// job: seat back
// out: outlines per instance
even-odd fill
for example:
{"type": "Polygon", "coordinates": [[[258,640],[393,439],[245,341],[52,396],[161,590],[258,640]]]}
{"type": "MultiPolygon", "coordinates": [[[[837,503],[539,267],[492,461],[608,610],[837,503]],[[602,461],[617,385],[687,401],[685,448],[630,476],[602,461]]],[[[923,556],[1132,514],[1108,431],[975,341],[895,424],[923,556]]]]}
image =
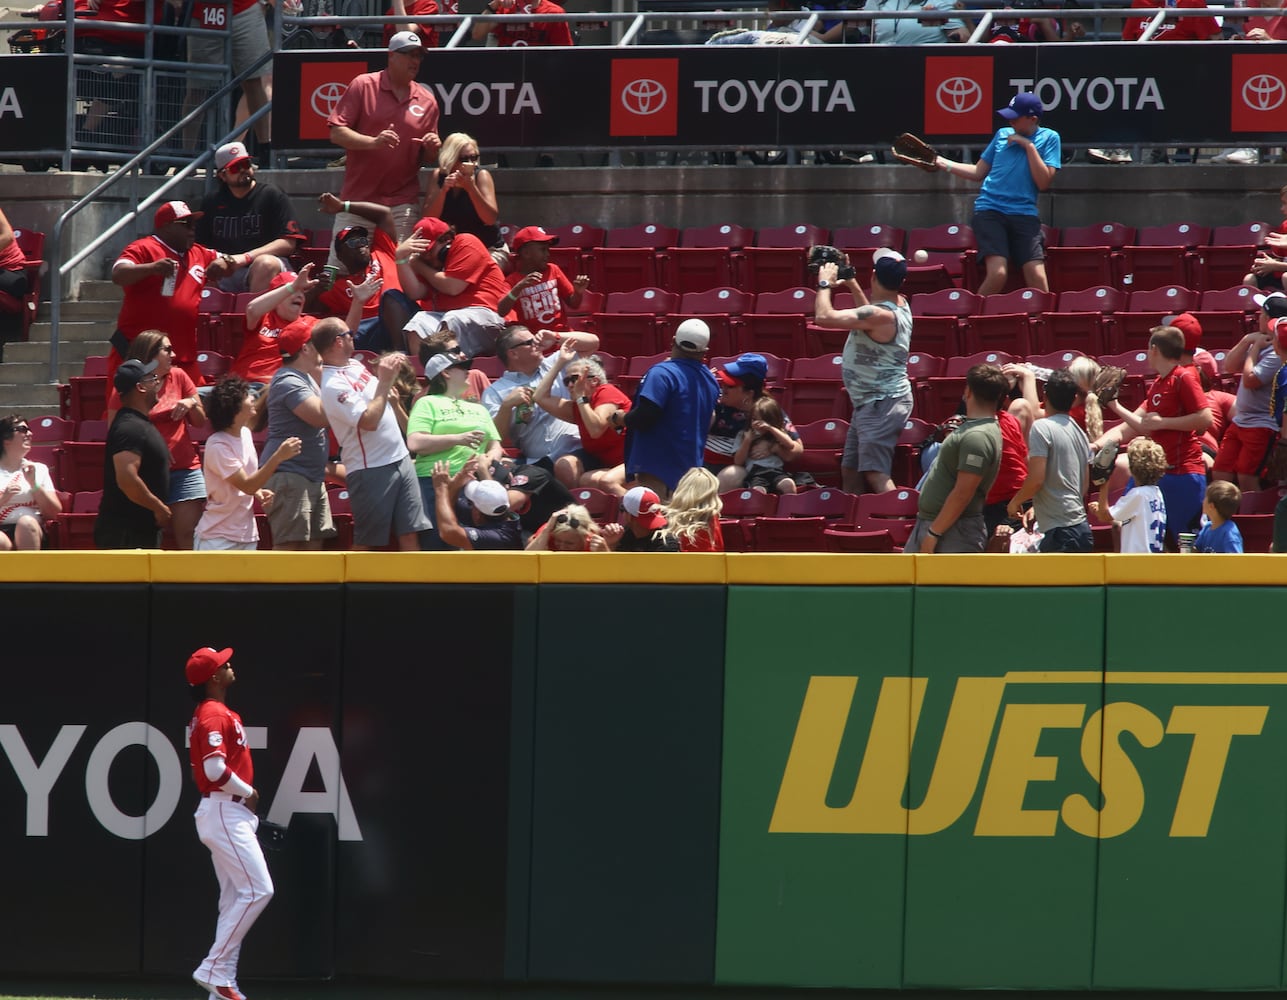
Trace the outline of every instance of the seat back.
{"type": "Polygon", "coordinates": [[[1108,314],[1126,309],[1127,294],[1114,287],[1106,285],[1059,293],[1057,311],[1061,313],[1078,312],[1096,312],[1108,314]]]}
{"type": "Polygon", "coordinates": [[[561,247],[574,247],[584,250],[589,250],[600,246],[611,245],[605,243],[606,231],[601,227],[577,223],[573,223],[562,226],[556,227],[544,227],[549,235],[557,236],[561,247]]]}
{"type": "Polygon", "coordinates": [[[901,251],[906,239],[905,229],[886,224],[871,224],[863,226],[837,228],[833,231],[831,243],[842,250],[861,249],[873,249],[886,247],[901,251]]]}
{"type": "Polygon", "coordinates": [[[1134,245],[1142,247],[1165,247],[1178,246],[1191,249],[1209,242],[1210,232],[1209,227],[1186,222],[1180,222],[1164,225],[1141,227],[1138,231],[1134,245]]]}
{"type": "Polygon", "coordinates": [[[1201,292],[1200,310],[1204,312],[1225,311],[1235,311],[1250,312],[1260,309],[1253,298],[1258,294],[1257,289],[1244,285],[1238,285],[1227,288],[1201,292]]]}
{"type": "Polygon", "coordinates": [[[954,251],[959,252],[978,248],[973,230],[969,226],[956,223],[950,223],[932,227],[914,228],[907,232],[907,252],[909,256],[922,249],[929,251],[954,251]]]}
{"type": "Polygon", "coordinates": [[[734,287],[717,287],[698,292],[689,292],[684,294],[678,312],[686,316],[717,314],[739,315],[752,310],[756,298],[748,293],[734,287]]]}
{"type": "Polygon", "coordinates": [[[1211,229],[1207,245],[1219,247],[1246,246],[1259,246],[1263,244],[1266,235],[1272,231],[1272,226],[1264,222],[1250,222],[1234,225],[1216,226],[1211,229]]]}
{"type": "Polygon", "coordinates": [[[821,517],[835,521],[848,521],[852,518],[857,498],[853,495],[836,488],[826,487],[801,493],[785,495],[779,498],[777,509],[777,517],[821,517]]]}
{"type": "Polygon", "coordinates": [[[593,519],[601,525],[616,521],[619,509],[619,498],[614,494],[594,488],[582,487],[570,491],[576,503],[586,507],[593,519]]]}
{"type": "Polygon", "coordinates": [[[950,357],[946,359],[944,378],[964,378],[972,367],[981,364],[1000,366],[1023,360],[1014,355],[999,351],[984,351],[965,356],[950,357]]]}
{"type": "Polygon", "coordinates": [[[682,248],[715,248],[742,249],[753,241],[754,234],[753,230],[734,224],[725,223],[711,226],[684,228],[678,245],[682,248]]]}
{"type": "Polygon", "coordinates": [[[805,248],[829,242],[829,231],[824,228],[805,223],[760,229],[756,235],[754,246],[764,248],[805,248]]]}
{"type": "Polygon", "coordinates": [[[1006,293],[981,297],[981,311],[982,315],[1023,314],[1032,316],[1054,309],[1057,299],[1054,293],[1041,291],[1033,288],[1023,288],[1006,293]]]}
{"type": "Polygon", "coordinates": [[[843,376],[842,364],[843,360],[842,355],[838,353],[821,355],[817,357],[799,358],[794,361],[791,368],[791,377],[792,381],[801,380],[822,380],[834,382],[842,380],[843,376]]]}
{"type": "Polygon", "coordinates": [[[1041,354],[1028,355],[1025,360],[1032,366],[1054,370],[1068,367],[1076,358],[1085,356],[1082,351],[1065,349],[1041,354]]]}
{"type": "Polygon", "coordinates": [[[1115,251],[1136,240],[1136,228],[1113,222],[1102,222],[1083,226],[1065,227],[1060,230],[1060,246],[1065,248],[1070,247],[1106,247],[1115,251]]]}
{"type": "Polygon", "coordinates": [[[753,552],[816,552],[825,550],[824,532],[827,526],[827,519],[821,516],[813,517],[760,517],[755,519],[753,538],[753,552]]]}
{"type": "Polygon", "coordinates": [[[608,295],[604,312],[609,315],[614,314],[645,314],[660,315],[675,311],[679,303],[679,297],[673,293],[657,287],[646,287],[623,292],[613,292],[608,295]]]}
{"type": "Polygon", "coordinates": [[[796,287],[780,291],[760,292],[755,299],[755,314],[802,315],[812,314],[814,308],[816,293],[814,289],[802,287],[796,287]]]}
{"type": "Polygon", "coordinates": [[[74,437],[75,425],[73,421],[51,416],[28,418],[27,423],[31,430],[33,443],[39,445],[57,445],[74,437]]]}
{"type": "Polygon", "coordinates": [[[655,223],[643,223],[634,226],[609,229],[601,246],[609,248],[647,248],[659,250],[678,244],[679,229],[655,223]]]}
{"type": "Polygon", "coordinates": [[[964,317],[981,312],[984,300],[974,293],[963,289],[953,288],[914,296],[911,302],[911,309],[914,316],[947,316],[964,317]]]}
{"type": "Polygon", "coordinates": [[[741,489],[719,494],[722,505],[721,517],[729,519],[769,516],[773,516],[777,509],[779,499],[778,495],[762,493],[756,490],[741,489]]]}
{"type": "Polygon", "coordinates": [[[1173,284],[1156,288],[1130,292],[1126,311],[1133,313],[1143,313],[1156,312],[1163,316],[1176,314],[1197,308],[1201,299],[1200,294],[1184,286],[1173,284]]]}

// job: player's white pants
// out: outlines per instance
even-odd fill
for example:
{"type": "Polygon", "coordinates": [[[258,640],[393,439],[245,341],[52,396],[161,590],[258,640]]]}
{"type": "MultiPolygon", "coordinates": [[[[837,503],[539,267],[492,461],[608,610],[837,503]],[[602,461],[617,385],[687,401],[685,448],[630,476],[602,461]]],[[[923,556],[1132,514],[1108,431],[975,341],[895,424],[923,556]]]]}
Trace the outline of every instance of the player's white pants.
{"type": "Polygon", "coordinates": [[[193,974],[196,979],[218,985],[233,985],[236,981],[238,958],[243,938],[273,896],[274,888],[256,832],[259,818],[242,804],[212,796],[201,800],[195,814],[195,823],[200,841],[210,850],[215,873],[220,886],[219,915],[214,942],[209,953],[193,974]]]}

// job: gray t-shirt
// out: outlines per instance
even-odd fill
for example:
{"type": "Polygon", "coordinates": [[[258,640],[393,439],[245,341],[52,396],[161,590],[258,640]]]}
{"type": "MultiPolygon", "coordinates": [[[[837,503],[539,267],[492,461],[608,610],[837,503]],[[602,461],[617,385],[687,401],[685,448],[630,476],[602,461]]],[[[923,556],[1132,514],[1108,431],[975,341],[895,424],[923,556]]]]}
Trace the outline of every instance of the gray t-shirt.
{"type": "Polygon", "coordinates": [[[1035,421],[1029,433],[1028,444],[1029,459],[1046,458],[1046,471],[1043,485],[1033,497],[1033,505],[1038,526],[1044,531],[1052,528],[1073,526],[1087,521],[1084,500],[1089,483],[1090,446],[1087,436],[1080,426],[1066,413],[1058,414],[1035,421]]]}
{"type": "Polygon", "coordinates": [[[272,455],[284,440],[290,437],[300,437],[302,444],[301,454],[280,464],[277,471],[298,474],[315,483],[323,481],[328,454],[326,429],[314,427],[296,416],[293,410],[311,397],[320,395],[319,386],[310,375],[288,367],[282,367],[274,375],[268,387],[268,438],[262,450],[261,461],[272,455]]]}
{"type": "Polygon", "coordinates": [[[1271,346],[1264,349],[1254,365],[1254,373],[1261,383],[1260,389],[1253,389],[1240,383],[1236,398],[1236,412],[1233,422],[1240,427],[1277,430],[1278,426],[1274,419],[1272,402],[1275,378],[1282,363],[1271,346]]]}

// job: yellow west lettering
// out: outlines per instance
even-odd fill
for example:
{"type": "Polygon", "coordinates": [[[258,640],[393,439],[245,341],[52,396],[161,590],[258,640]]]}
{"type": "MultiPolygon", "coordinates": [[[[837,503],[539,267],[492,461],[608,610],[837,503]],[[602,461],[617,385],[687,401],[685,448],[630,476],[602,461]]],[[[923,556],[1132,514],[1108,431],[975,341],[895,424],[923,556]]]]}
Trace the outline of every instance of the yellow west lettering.
{"type": "Polygon", "coordinates": [[[974,795],[1004,687],[1003,678],[959,678],[926,796],[920,806],[910,810],[902,804],[910,769],[910,748],[916,732],[927,683],[925,678],[892,677],[884,679],[853,796],[845,806],[829,807],[825,800],[858,681],[856,677],[811,677],[768,830],[783,833],[934,833],[955,823],[974,795]]]}
{"type": "Polygon", "coordinates": [[[1160,718],[1138,705],[1124,702],[1108,703],[1091,716],[1086,725],[1081,742],[1081,757],[1088,774],[1098,778],[1104,799],[1104,809],[1098,810],[1081,794],[1070,795],[1063,804],[1061,815],[1066,825],[1075,832],[1087,837],[1111,838],[1125,833],[1137,823],[1143,812],[1145,797],[1143,783],[1136,768],[1120,742],[1121,733],[1130,732],[1143,747],[1155,747],[1163,739],[1163,727],[1160,718]]]}
{"type": "Polygon", "coordinates": [[[1166,726],[1166,734],[1193,734],[1193,742],[1177,801],[1170,832],[1171,837],[1206,837],[1222,779],[1232,738],[1237,735],[1260,735],[1267,716],[1268,706],[1175,706],[1166,726]]]}
{"type": "Polygon", "coordinates": [[[1052,836],[1056,828],[1059,810],[1024,810],[1023,804],[1027,786],[1033,782],[1047,782],[1056,779],[1058,758],[1050,756],[1037,756],[1036,751],[1042,731],[1048,728],[1081,729],[1086,706],[1070,704],[1011,704],[1006,706],[976,822],[975,836],[1052,836]]]}

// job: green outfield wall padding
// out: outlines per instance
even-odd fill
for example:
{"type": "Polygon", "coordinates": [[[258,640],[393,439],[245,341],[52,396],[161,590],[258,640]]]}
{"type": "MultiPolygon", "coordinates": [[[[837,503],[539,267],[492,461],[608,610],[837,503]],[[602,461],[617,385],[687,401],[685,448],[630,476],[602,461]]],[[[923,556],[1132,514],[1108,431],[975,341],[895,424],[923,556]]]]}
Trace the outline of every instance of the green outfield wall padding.
{"type": "Polygon", "coordinates": [[[1091,835],[1071,829],[1060,813],[1070,795],[1096,800],[1098,745],[1085,729],[1101,706],[1103,591],[1089,588],[994,589],[948,587],[917,590],[915,607],[913,677],[926,683],[912,752],[907,875],[905,986],[1084,988],[1089,985],[1093,942],[1096,840],[1093,809],[1081,821],[1091,835]],[[1083,683],[1050,683],[1069,671],[1080,674],[1083,683]]]}
{"type": "MultiPolygon", "coordinates": [[[[729,587],[720,867],[720,915],[716,973],[717,982],[827,986],[896,987],[901,983],[905,842],[900,828],[885,835],[859,836],[834,831],[853,818],[855,785],[881,686],[907,680],[911,654],[912,592],[911,587],[729,587]],[[796,731],[813,719],[830,726],[820,745],[806,747],[796,731]]],[[[906,712],[893,735],[906,746],[906,712]]]]}
{"type": "Polygon", "coordinates": [[[1141,821],[1119,837],[1102,840],[1094,985],[1108,988],[1277,989],[1283,980],[1284,855],[1287,850],[1287,786],[1282,777],[1287,754],[1287,678],[1267,630],[1284,610],[1283,590],[1270,588],[1138,587],[1108,589],[1106,698],[1133,704],[1156,743],[1146,748],[1125,740],[1145,798],[1141,821]]]}
{"type": "Polygon", "coordinates": [[[542,586],[535,646],[537,650],[529,974],[533,979],[651,983],[708,983],[713,979],[725,624],[724,586],[623,586],[542,586]]]}

